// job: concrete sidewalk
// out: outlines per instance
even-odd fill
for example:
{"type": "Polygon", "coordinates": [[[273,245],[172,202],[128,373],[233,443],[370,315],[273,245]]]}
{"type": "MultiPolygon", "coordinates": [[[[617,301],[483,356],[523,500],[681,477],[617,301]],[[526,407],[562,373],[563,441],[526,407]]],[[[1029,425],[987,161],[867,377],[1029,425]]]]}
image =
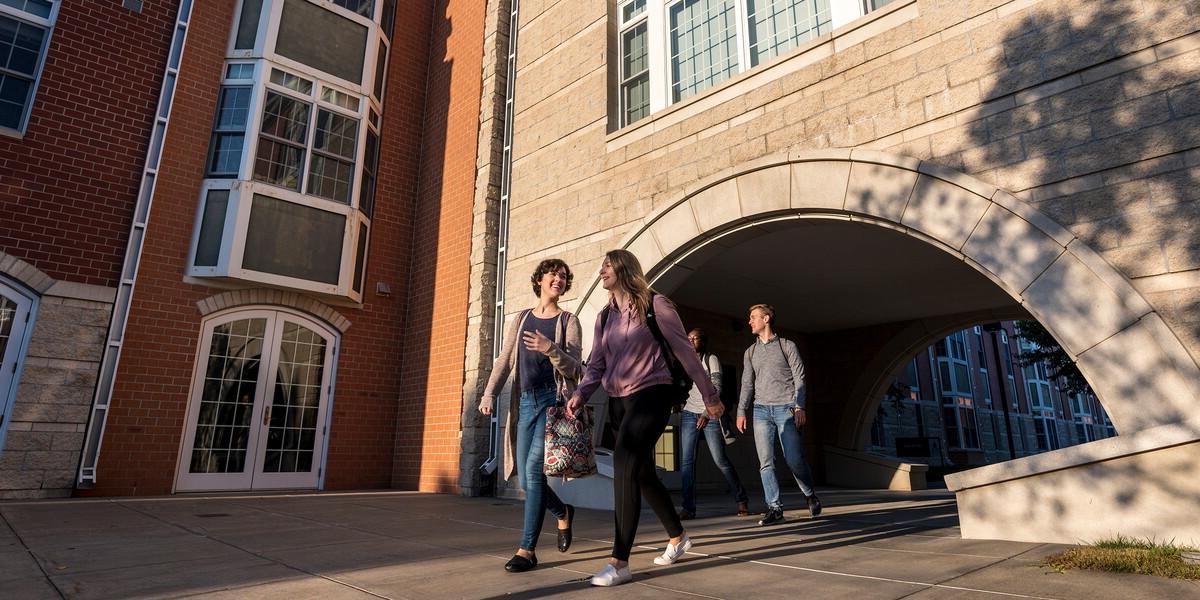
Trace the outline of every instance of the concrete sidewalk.
{"type": "MultiPolygon", "coordinates": [[[[249,496],[183,496],[149,499],[0,502],[0,597],[16,599],[97,598],[409,598],[745,598],[956,599],[1049,598],[1107,599],[1200,597],[1200,584],[1142,576],[1079,572],[1060,573],[1037,566],[1039,559],[1062,546],[959,539],[953,495],[943,491],[901,493],[830,490],[822,493],[826,513],[812,521],[803,510],[787,511],[788,522],[767,529],[755,526],[756,518],[730,517],[727,497],[704,498],[698,519],[686,523],[696,545],[690,554],[673,567],[655,567],[650,560],[663,549],[664,535],[654,515],[645,512],[632,561],[635,582],[615,589],[591,588],[587,580],[607,558],[612,537],[612,513],[580,510],[575,523],[575,544],[568,555],[554,550],[554,523],[549,518],[539,546],[540,567],[526,574],[508,574],[502,570],[520,536],[521,504],[510,500],[396,492],[249,496]]],[[[802,504],[795,495],[784,499],[792,508],[802,504]]]]}

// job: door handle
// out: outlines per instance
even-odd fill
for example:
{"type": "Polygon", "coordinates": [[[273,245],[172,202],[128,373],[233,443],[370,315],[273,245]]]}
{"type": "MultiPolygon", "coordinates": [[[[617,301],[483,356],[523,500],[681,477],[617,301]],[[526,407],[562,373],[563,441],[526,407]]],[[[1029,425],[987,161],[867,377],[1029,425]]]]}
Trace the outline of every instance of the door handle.
{"type": "Polygon", "coordinates": [[[263,420],[262,424],[265,428],[269,423],[271,411],[272,406],[268,404],[264,409],[263,414],[263,420]]]}

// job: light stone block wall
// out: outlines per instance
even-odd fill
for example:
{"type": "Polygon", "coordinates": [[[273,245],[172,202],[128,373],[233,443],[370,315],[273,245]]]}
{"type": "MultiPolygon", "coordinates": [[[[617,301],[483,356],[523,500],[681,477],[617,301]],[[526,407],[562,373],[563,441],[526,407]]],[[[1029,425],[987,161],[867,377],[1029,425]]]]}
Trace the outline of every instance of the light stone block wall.
{"type": "Polygon", "coordinates": [[[474,496],[485,492],[486,481],[479,468],[487,459],[490,452],[489,439],[490,419],[478,413],[478,402],[491,371],[494,336],[497,267],[496,260],[499,241],[499,213],[505,108],[504,93],[507,83],[507,58],[509,50],[509,25],[511,5],[508,0],[488,2],[485,27],[482,95],[480,109],[479,146],[471,243],[471,273],[463,392],[462,437],[459,486],[464,495],[474,496]]]}
{"type": "MultiPolygon", "coordinates": [[[[1016,214],[1049,221],[1040,229],[1062,231],[1053,240],[1071,246],[1080,263],[1056,265],[1064,280],[1104,262],[1112,265],[1142,296],[1121,301],[1158,315],[1129,335],[1177,337],[1190,357],[1172,356],[1171,361],[1200,362],[1200,242],[1193,232],[1200,212],[1200,95],[1200,3],[1168,0],[1126,0],[1082,4],[1068,0],[900,0],[862,20],[813,41],[781,59],[745,73],[621,130],[613,129],[612,3],[601,0],[522,1],[506,300],[508,314],[528,303],[521,283],[536,261],[551,255],[566,259],[577,272],[576,288],[566,299],[570,308],[588,293],[603,254],[646,225],[647,217],[695,192],[697,182],[743,171],[764,158],[817,150],[875,150],[912,159],[919,185],[932,185],[929,173],[953,183],[956,171],[1003,190],[992,199],[1016,214]]],[[[631,249],[647,258],[663,257],[662,238],[706,229],[704,220],[722,210],[721,198],[738,198],[738,186],[756,184],[746,177],[691,198],[694,207],[712,199],[711,213],[697,209],[697,222],[654,227],[653,235],[638,237],[631,249]]],[[[1096,348],[1087,358],[1094,371],[1107,368],[1104,340],[1075,336],[1080,350],[1096,348]]],[[[792,185],[823,198],[826,183],[795,174],[792,185]]],[[[1033,280],[1044,273],[1031,268],[1009,278],[1033,280]]],[[[948,229],[940,236],[957,243],[967,232],[948,229]]],[[[936,230],[938,214],[930,211],[922,224],[936,230]]],[[[1120,328],[1129,315],[1103,315],[1120,328]]],[[[870,175],[849,173],[850,186],[870,175]]],[[[1033,445],[1032,427],[1025,428],[1025,446],[1033,445]]],[[[1196,387],[1181,381],[1173,389],[1196,387]]],[[[974,210],[964,195],[963,210],[974,210]]]]}
{"type": "Polygon", "coordinates": [[[0,453],[0,498],[36,498],[69,496],[73,490],[95,387],[115,290],[77,284],[57,283],[40,299],[28,350],[21,373],[4,448],[0,453]]]}
{"type": "Polygon", "coordinates": [[[764,156],[792,151],[834,148],[869,148],[929,161],[999,186],[1048,215],[1139,286],[1155,290],[1146,296],[1195,359],[1200,357],[1200,245],[1191,229],[1200,214],[1195,183],[1200,175],[1200,10],[1196,3],[1155,0],[1079,4],[1068,0],[981,0],[967,3],[926,0],[898,2],[791,54],[616,132],[611,129],[609,73],[609,3],[599,0],[522,2],[514,152],[511,260],[506,283],[511,308],[525,300],[518,283],[534,262],[549,254],[567,259],[582,276],[573,298],[585,292],[604,251],[617,245],[648,213],[683,196],[689,185],[764,156]]]}

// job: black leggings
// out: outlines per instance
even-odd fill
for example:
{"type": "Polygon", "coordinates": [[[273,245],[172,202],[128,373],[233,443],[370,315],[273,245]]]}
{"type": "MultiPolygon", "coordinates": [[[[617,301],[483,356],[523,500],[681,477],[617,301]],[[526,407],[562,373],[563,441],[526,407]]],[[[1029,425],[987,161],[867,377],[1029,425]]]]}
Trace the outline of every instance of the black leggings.
{"type": "Polygon", "coordinates": [[[670,537],[676,537],[684,531],[669,493],[655,472],[654,447],[664,431],[670,416],[670,385],[657,385],[637,391],[628,396],[609,398],[609,419],[617,433],[613,456],[614,472],[615,540],[611,557],[623,561],[628,560],[635,538],[641,511],[642,496],[650,504],[670,537]]]}

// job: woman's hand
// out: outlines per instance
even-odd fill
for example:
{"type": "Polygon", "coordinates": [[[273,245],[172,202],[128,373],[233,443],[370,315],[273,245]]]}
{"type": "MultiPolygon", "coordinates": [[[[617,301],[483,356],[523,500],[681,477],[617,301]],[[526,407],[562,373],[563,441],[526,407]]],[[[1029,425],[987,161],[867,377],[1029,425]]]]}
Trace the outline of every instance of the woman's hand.
{"type": "Polygon", "coordinates": [[[523,342],[527,350],[547,354],[552,345],[552,341],[539,331],[525,331],[522,335],[523,342]]]}
{"type": "Polygon", "coordinates": [[[577,395],[573,395],[568,402],[566,406],[569,413],[577,416],[581,410],[582,410],[586,403],[582,398],[577,395]]]}
{"type": "Polygon", "coordinates": [[[708,417],[705,415],[701,415],[697,418],[696,427],[697,430],[702,430],[708,422],[708,417]]]}
{"type": "Polygon", "coordinates": [[[724,404],[719,402],[712,405],[708,405],[706,408],[708,417],[715,420],[720,419],[723,414],[725,410],[724,404]]]}
{"type": "Polygon", "coordinates": [[[481,414],[489,416],[493,413],[493,401],[489,398],[484,398],[479,402],[478,410],[481,414]]]}
{"type": "Polygon", "coordinates": [[[747,418],[744,416],[738,416],[736,419],[736,427],[740,433],[744,434],[746,430],[747,418]]]}

